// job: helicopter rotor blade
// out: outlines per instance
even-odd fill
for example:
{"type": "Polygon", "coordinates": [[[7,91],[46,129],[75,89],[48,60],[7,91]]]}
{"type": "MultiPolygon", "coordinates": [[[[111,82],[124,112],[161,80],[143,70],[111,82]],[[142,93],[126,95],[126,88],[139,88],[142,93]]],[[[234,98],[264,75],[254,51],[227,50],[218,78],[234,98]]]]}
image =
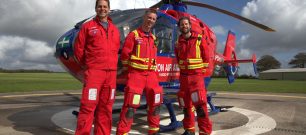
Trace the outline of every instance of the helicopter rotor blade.
{"type": "Polygon", "coordinates": [[[161,5],[162,7],[163,1],[161,1],[150,7],[151,8],[159,8],[161,5]]]}
{"type": "Polygon", "coordinates": [[[210,9],[218,12],[223,13],[227,15],[231,16],[235,18],[248,23],[262,29],[266,31],[272,32],[276,31],[275,30],[269,27],[262,24],[261,24],[249,19],[236,14],[219,8],[206,4],[197,2],[187,1],[183,1],[184,4],[189,5],[201,7],[210,9]]]}

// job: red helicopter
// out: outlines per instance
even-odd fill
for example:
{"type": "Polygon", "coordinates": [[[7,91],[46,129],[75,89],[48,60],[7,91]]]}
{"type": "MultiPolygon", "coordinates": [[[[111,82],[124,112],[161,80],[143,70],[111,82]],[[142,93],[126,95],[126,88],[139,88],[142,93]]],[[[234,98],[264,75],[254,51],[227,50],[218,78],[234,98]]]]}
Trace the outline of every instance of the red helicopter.
{"type": "MultiPolygon", "coordinates": [[[[172,104],[177,99],[166,96],[176,94],[179,88],[179,69],[175,58],[174,47],[180,32],[177,27],[177,22],[180,17],[185,16],[190,18],[192,25],[192,30],[202,34],[207,40],[210,59],[209,60],[209,66],[206,70],[203,80],[205,83],[206,87],[208,87],[216,66],[223,67],[226,72],[229,83],[233,83],[235,78],[234,77],[238,70],[238,63],[243,62],[252,62],[254,65],[254,70],[256,73],[256,57],[254,53],[253,58],[241,60],[237,59],[235,51],[235,34],[229,30],[223,54],[217,53],[216,51],[217,41],[216,36],[212,30],[203,22],[195,16],[187,13],[187,5],[189,5],[206,8],[228,15],[267,31],[274,31],[274,30],[266,26],[228,11],[206,4],[197,2],[177,0],[163,0],[149,8],[157,8],[158,17],[152,32],[155,34],[159,42],[158,48],[157,69],[160,85],[164,87],[165,94],[164,99],[164,103],[169,111],[171,122],[169,125],[161,127],[161,132],[172,130],[181,126],[181,123],[176,120],[172,104]]],[[[93,16],[76,24],[75,27],[67,32],[58,39],[56,43],[56,49],[55,56],[58,60],[69,73],[82,82],[83,81],[84,67],[76,59],[73,53],[74,41],[83,23],[93,18],[93,16]]],[[[140,26],[145,9],[131,9],[129,10],[112,10],[110,14],[114,24],[119,28],[121,35],[121,48],[124,40],[128,33],[140,26]]],[[[122,65],[119,61],[118,66],[117,89],[123,91],[125,85],[126,79],[125,75],[122,71],[122,65]]],[[[207,95],[209,104],[212,113],[218,112],[222,109],[216,107],[212,104],[211,99],[214,93],[207,95]]]]}

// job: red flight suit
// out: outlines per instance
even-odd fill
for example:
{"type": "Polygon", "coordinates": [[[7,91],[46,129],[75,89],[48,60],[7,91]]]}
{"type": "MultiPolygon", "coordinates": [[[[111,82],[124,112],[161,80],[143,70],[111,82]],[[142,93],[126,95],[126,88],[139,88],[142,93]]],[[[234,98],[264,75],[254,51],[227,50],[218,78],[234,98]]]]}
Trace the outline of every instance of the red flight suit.
{"type": "Polygon", "coordinates": [[[108,27],[105,29],[97,17],[95,18],[83,24],[81,29],[78,34],[77,38],[75,39],[74,50],[75,58],[81,65],[85,67],[84,84],[81,101],[76,130],[75,135],[89,135],[91,132],[92,125],[94,122],[94,135],[111,135],[112,119],[112,107],[115,99],[117,66],[118,58],[118,53],[120,45],[120,38],[119,31],[108,17],[108,27]]]}
{"type": "Polygon", "coordinates": [[[161,86],[160,88],[159,83],[155,69],[156,69],[157,47],[155,43],[155,36],[151,33],[146,33],[141,29],[143,28],[139,28],[128,34],[125,41],[124,46],[122,50],[121,59],[124,67],[128,67],[128,77],[127,84],[125,88],[124,103],[121,112],[120,116],[120,120],[117,127],[117,135],[121,135],[126,134],[130,131],[133,120],[133,116],[137,108],[140,104],[141,95],[145,89],[145,93],[148,107],[148,114],[147,119],[149,127],[148,134],[153,134],[159,131],[159,124],[160,120],[159,113],[160,106],[162,102],[162,96],[163,92],[161,86]]]}
{"type": "Polygon", "coordinates": [[[206,91],[203,79],[203,75],[205,72],[205,68],[208,67],[208,63],[209,58],[208,54],[207,44],[202,35],[192,32],[191,37],[185,40],[184,35],[180,35],[178,42],[175,48],[175,51],[180,70],[180,90],[178,93],[178,100],[181,107],[184,108],[184,114],[183,125],[186,131],[187,130],[195,133],[195,121],[194,106],[197,113],[197,118],[199,130],[199,135],[206,135],[212,133],[212,124],[208,116],[207,106],[206,91]]]}

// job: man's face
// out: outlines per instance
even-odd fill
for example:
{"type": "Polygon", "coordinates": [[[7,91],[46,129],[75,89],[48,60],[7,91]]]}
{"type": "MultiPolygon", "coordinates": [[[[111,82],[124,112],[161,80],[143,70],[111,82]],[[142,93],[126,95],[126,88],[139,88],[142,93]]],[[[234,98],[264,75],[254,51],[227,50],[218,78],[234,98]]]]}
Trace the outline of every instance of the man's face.
{"type": "Polygon", "coordinates": [[[190,32],[191,27],[189,21],[185,19],[186,20],[182,20],[180,23],[180,27],[179,25],[180,31],[184,34],[186,34],[190,32]]]}
{"type": "Polygon", "coordinates": [[[97,4],[96,9],[95,8],[98,17],[100,18],[104,18],[108,16],[109,10],[108,2],[104,0],[99,0],[97,4]]]}
{"type": "Polygon", "coordinates": [[[154,13],[149,13],[145,15],[144,18],[144,26],[151,29],[154,25],[156,21],[157,17],[158,16],[154,13]]]}

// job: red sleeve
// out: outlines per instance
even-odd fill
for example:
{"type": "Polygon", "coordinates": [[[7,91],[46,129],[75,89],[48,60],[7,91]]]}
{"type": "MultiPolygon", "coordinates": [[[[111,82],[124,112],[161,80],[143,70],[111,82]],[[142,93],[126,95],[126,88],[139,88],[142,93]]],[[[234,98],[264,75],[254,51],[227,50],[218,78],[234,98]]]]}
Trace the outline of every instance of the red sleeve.
{"type": "Polygon", "coordinates": [[[201,54],[203,62],[204,63],[209,63],[209,48],[207,43],[205,39],[204,40],[204,35],[201,40],[201,54]]]}
{"type": "Polygon", "coordinates": [[[133,32],[130,32],[126,38],[125,40],[121,54],[121,60],[124,67],[127,67],[128,63],[129,60],[134,47],[135,41],[135,36],[133,32]]]}
{"type": "Polygon", "coordinates": [[[84,50],[86,42],[86,31],[85,27],[82,27],[78,34],[77,38],[75,39],[74,48],[74,54],[77,60],[81,65],[85,65],[84,52],[86,50],[84,50]]]}

